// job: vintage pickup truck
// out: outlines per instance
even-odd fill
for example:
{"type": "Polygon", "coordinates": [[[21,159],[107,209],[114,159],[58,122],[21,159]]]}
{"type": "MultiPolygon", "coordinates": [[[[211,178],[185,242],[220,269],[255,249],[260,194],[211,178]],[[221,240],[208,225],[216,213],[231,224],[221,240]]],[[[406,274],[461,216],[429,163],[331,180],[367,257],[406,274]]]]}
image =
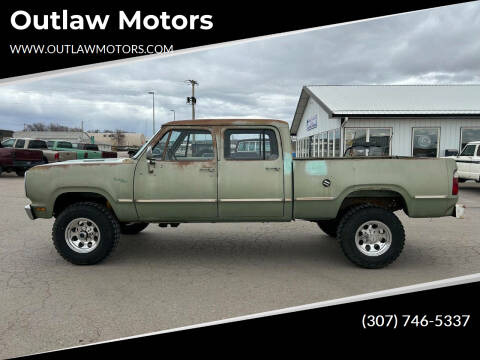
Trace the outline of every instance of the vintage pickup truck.
{"type": "Polygon", "coordinates": [[[43,156],[42,152],[38,150],[34,150],[16,149],[9,147],[4,147],[0,142],[0,175],[4,172],[15,172],[17,176],[24,177],[25,171],[34,166],[44,164],[43,156]]]}
{"type": "Polygon", "coordinates": [[[461,153],[458,156],[450,157],[456,161],[458,169],[459,182],[464,182],[468,180],[473,180],[480,183],[480,141],[476,141],[467,143],[461,153]]]}
{"type": "Polygon", "coordinates": [[[31,219],[56,217],[52,234],[55,247],[66,260],[76,264],[95,264],[108,256],[117,244],[121,233],[132,234],[140,232],[150,223],[175,226],[187,222],[287,222],[298,219],[316,222],[325,233],[337,238],[345,254],[353,263],[366,268],[382,268],[396,259],[404,247],[404,230],[394,211],[402,210],[410,217],[425,217],[460,216],[463,208],[457,205],[458,187],[455,161],[451,159],[373,158],[292,159],[289,129],[286,122],[275,120],[197,120],[166,123],[132,158],[116,159],[81,160],[38,166],[28,171],[25,180],[26,195],[32,202],[24,208],[31,219]],[[261,143],[250,151],[236,151],[238,144],[247,140],[261,143]]]}
{"type": "Polygon", "coordinates": [[[45,163],[59,162],[68,160],[72,160],[77,159],[75,152],[63,151],[57,151],[49,150],[46,141],[40,139],[20,138],[12,138],[2,142],[4,147],[12,147],[18,149],[33,149],[42,151],[43,155],[43,159],[45,163]]]}
{"type": "Polygon", "coordinates": [[[102,153],[99,151],[91,151],[87,149],[80,148],[76,146],[70,142],[66,141],[55,140],[51,140],[47,143],[49,149],[57,151],[68,151],[76,154],[76,159],[95,159],[102,158],[102,153]]]}
{"type": "Polygon", "coordinates": [[[100,152],[102,158],[117,158],[117,152],[113,151],[110,151],[100,150],[97,144],[92,144],[79,143],[73,145],[78,149],[87,150],[96,152],[100,152]]]}

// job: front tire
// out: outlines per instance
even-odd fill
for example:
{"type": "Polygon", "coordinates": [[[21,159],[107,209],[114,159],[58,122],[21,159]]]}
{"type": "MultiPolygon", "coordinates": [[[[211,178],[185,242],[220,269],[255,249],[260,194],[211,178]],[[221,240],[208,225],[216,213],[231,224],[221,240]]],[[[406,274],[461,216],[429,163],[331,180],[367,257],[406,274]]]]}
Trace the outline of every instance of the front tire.
{"type": "Polygon", "coordinates": [[[131,235],[133,234],[137,234],[145,229],[149,224],[150,223],[120,223],[120,230],[122,234],[127,234],[131,235]]]}
{"type": "Polygon", "coordinates": [[[118,221],[112,212],[101,204],[88,202],[81,202],[69,206],[57,217],[52,230],[52,239],[56,249],[61,256],[68,261],[74,264],[81,265],[88,265],[95,264],[101,261],[111,254],[118,244],[120,235],[120,226],[118,221]]]}
{"type": "Polygon", "coordinates": [[[19,177],[24,177],[25,175],[26,170],[16,170],[16,175],[19,177]]]}
{"type": "Polygon", "coordinates": [[[400,221],[395,214],[383,208],[367,204],[355,207],[346,213],[342,218],[338,227],[337,236],[343,251],[349,260],[360,267],[372,269],[385,267],[391,263],[399,256],[403,249],[405,240],[405,236],[404,229],[400,221]]]}

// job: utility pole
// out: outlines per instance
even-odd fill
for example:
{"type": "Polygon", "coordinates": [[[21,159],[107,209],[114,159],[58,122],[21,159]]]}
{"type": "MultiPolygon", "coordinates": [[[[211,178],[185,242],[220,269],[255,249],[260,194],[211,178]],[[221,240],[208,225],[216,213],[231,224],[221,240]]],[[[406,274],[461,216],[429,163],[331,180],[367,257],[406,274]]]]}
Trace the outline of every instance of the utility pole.
{"type": "Polygon", "coordinates": [[[173,119],[175,122],[175,110],[171,110],[169,111],[173,112],[173,119]]]}
{"type": "Polygon", "coordinates": [[[187,97],[187,104],[191,104],[192,106],[192,120],[195,120],[195,107],[196,103],[195,92],[195,88],[196,84],[197,86],[199,85],[197,81],[193,80],[185,80],[186,83],[190,83],[192,87],[192,95],[191,97],[187,97]]]}
{"type": "Polygon", "coordinates": [[[153,124],[153,129],[152,138],[154,134],[155,136],[155,92],[153,91],[149,91],[148,94],[152,94],[152,110],[153,118],[152,116],[153,124]]]}

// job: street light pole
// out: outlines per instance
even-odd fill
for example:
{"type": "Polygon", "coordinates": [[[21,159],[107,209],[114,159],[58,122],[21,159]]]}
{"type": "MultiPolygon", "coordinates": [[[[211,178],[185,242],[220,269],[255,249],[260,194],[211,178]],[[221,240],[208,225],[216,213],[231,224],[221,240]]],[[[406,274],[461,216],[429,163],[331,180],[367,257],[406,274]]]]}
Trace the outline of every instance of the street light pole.
{"type": "Polygon", "coordinates": [[[155,92],[153,91],[149,91],[148,94],[152,94],[152,113],[153,127],[153,131],[152,136],[155,135],[155,92]]]}
{"type": "Polygon", "coordinates": [[[175,110],[171,110],[169,111],[173,112],[173,118],[175,122],[175,110]]]}

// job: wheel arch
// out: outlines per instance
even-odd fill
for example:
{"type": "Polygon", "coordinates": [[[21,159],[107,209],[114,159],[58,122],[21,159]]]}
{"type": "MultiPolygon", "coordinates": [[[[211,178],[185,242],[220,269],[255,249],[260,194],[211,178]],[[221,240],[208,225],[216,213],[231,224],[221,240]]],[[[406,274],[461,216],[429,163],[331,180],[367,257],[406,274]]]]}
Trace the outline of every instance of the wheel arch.
{"type": "Polygon", "coordinates": [[[52,208],[52,214],[55,218],[57,216],[68,206],[75,203],[88,201],[98,203],[105,206],[113,211],[114,214],[116,214],[115,207],[115,203],[110,195],[98,189],[65,189],[59,191],[54,198],[55,198],[52,208]]]}
{"type": "Polygon", "coordinates": [[[408,200],[410,197],[406,191],[400,187],[384,186],[367,186],[363,187],[359,186],[360,187],[353,187],[345,190],[339,198],[339,207],[337,212],[337,216],[344,214],[353,207],[364,204],[369,204],[388,209],[391,211],[403,210],[408,216],[409,212],[408,200]]]}

